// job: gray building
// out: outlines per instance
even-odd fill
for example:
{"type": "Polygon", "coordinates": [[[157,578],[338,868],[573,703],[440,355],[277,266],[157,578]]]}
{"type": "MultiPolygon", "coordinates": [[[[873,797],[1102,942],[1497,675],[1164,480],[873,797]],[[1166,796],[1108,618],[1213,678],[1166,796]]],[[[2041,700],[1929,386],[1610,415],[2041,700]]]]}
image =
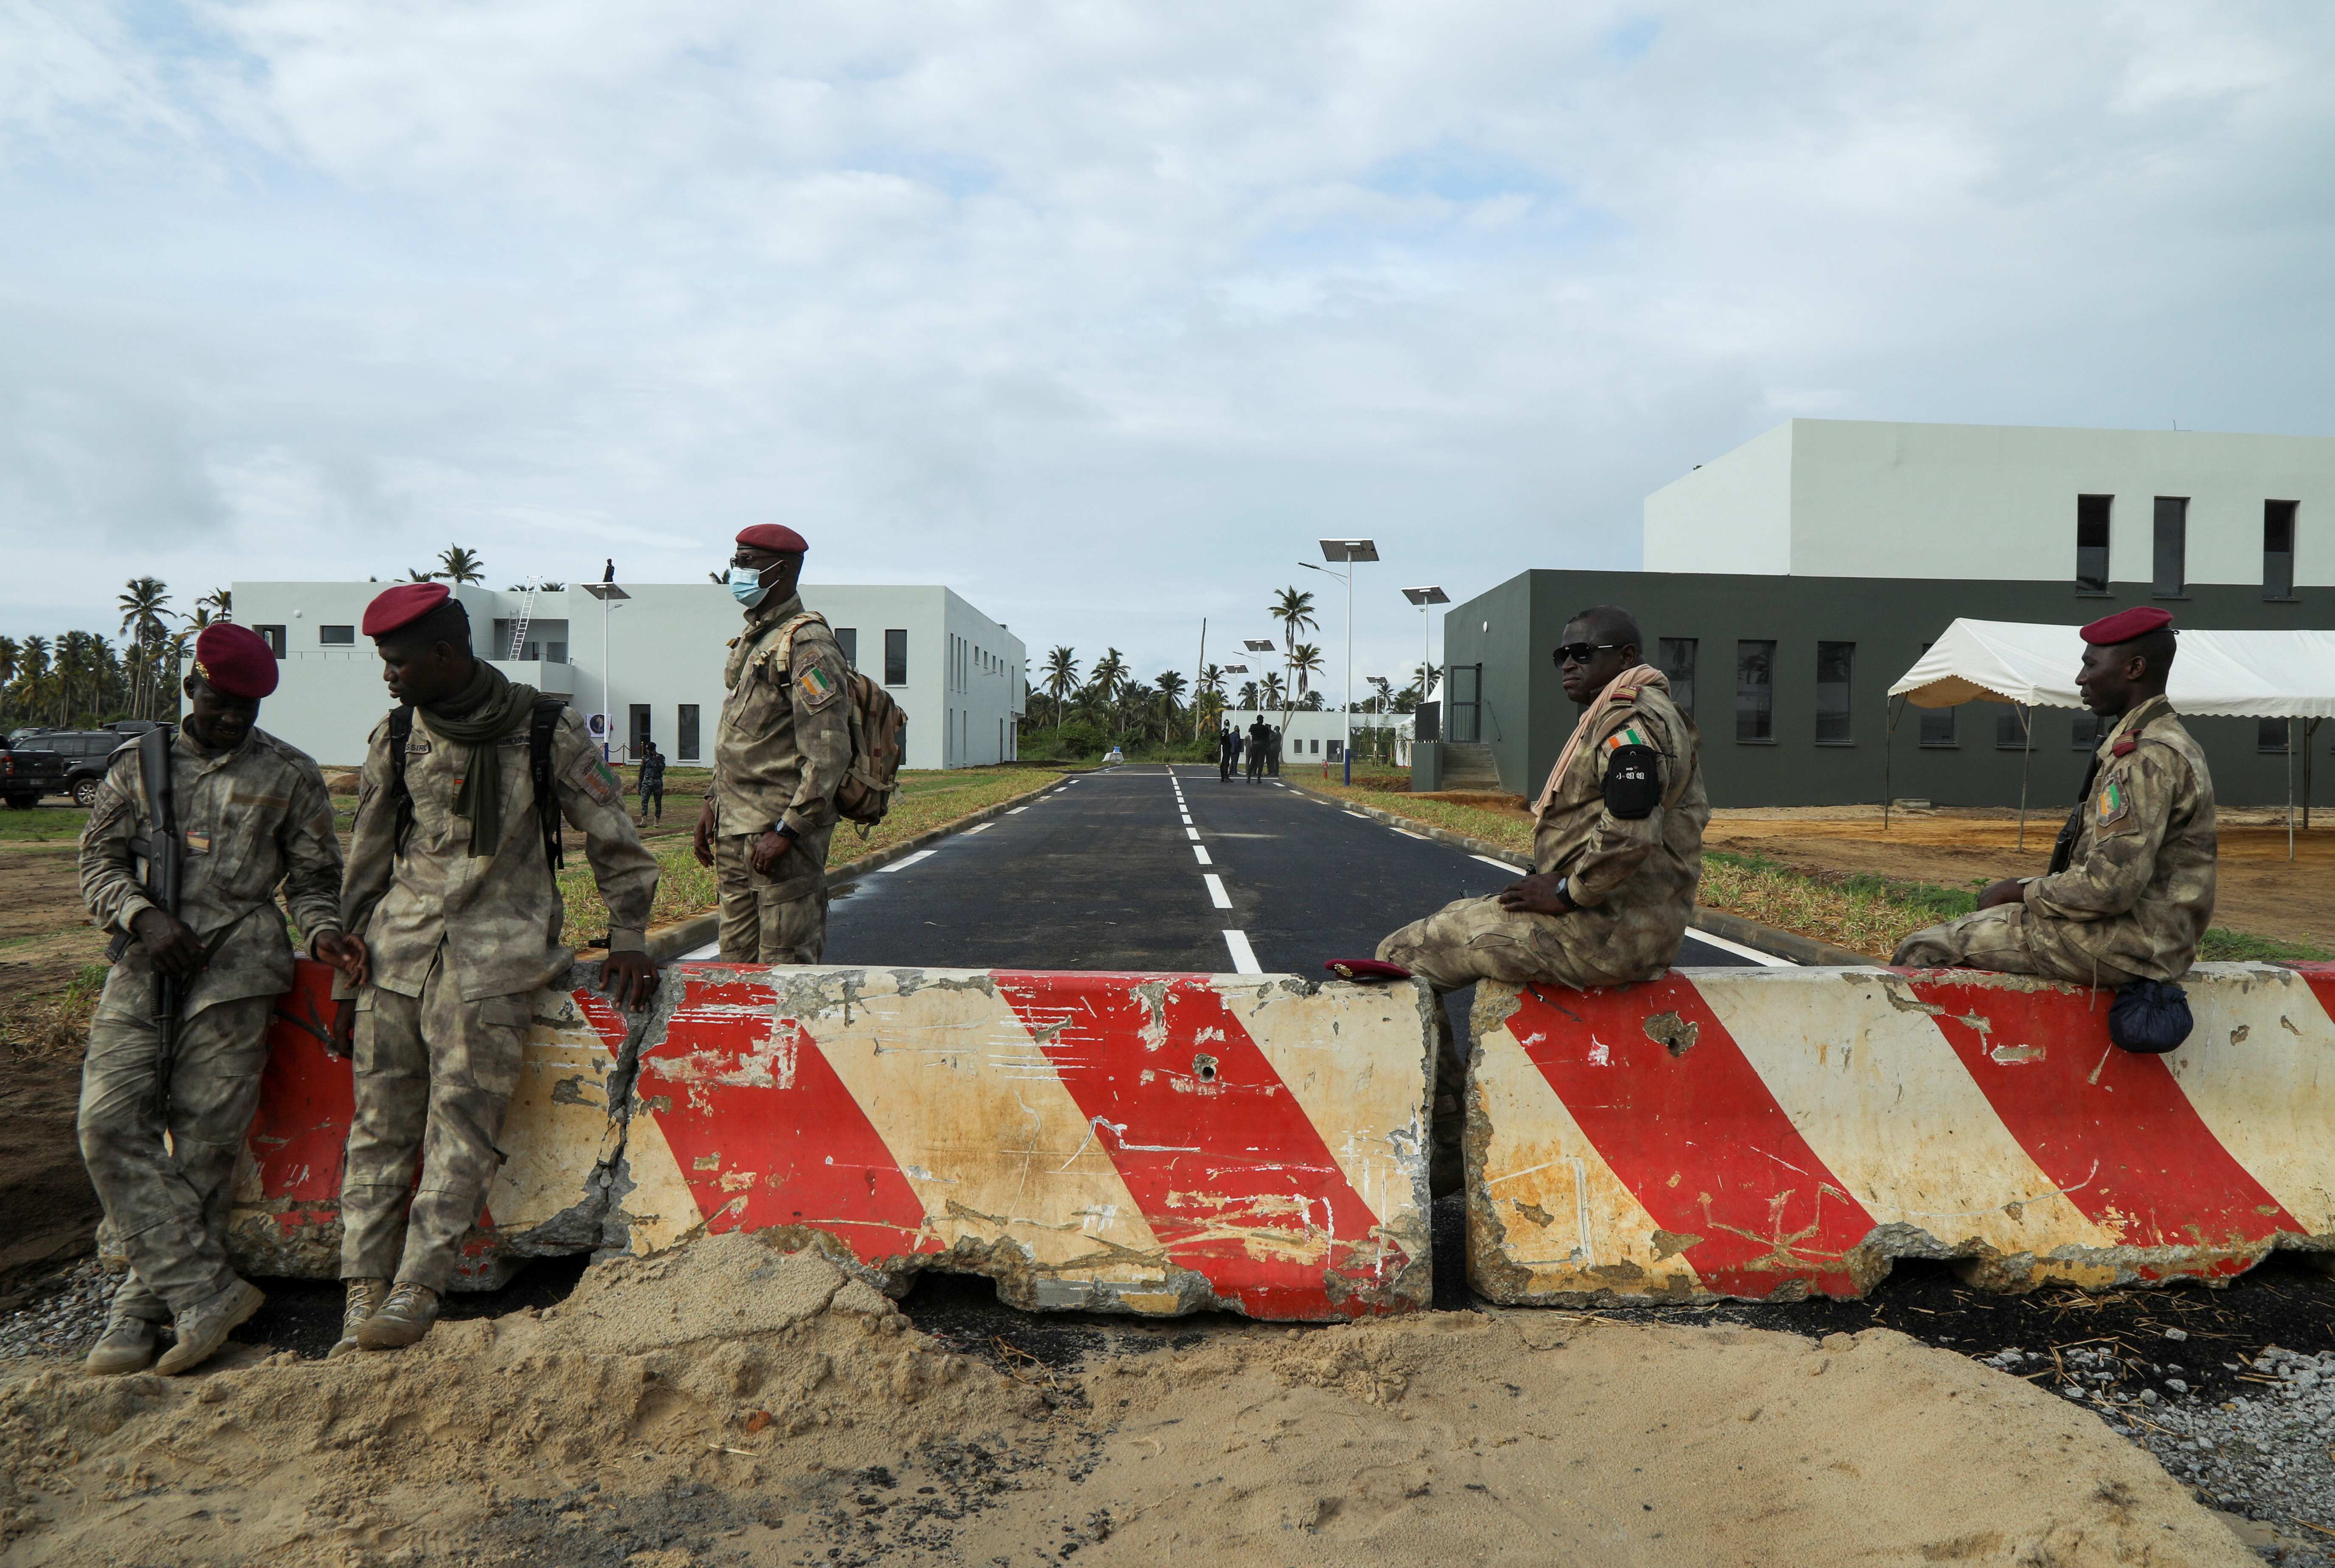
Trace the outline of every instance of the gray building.
{"type": "MultiPolygon", "coordinates": [[[[2335,626],[2335,551],[2318,542],[2312,523],[2335,514],[2335,440],[1794,421],[1649,498],[1644,571],[1528,570],[1447,613],[1441,741],[1415,754],[1415,788],[1476,783],[1530,796],[1553,764],[1576,717],[1550,657],[1568,617],[1588,605],[1620,603],[1640,616],[1649,661],[1664,669],[1699,731],[1710,799],[1720,807],[1878,802],[1885,792],[1960,805],[2016,805],[2030,769],[2030,802],[2051,808],[2075,794],[2094,735],[2090,715],[2047,708],[2022,715],[2002,703],[1900,711],[1892,745],[1886,689],[1956,617],[2077,625],[2134,605],[2162,604],[2181,625],[2233,630],[2335,626]]],[[[2186,721],[2205,750],[2224,803],[2268,805],[2285,799],[2289,768],[2284,721],[2197,718],[2186,721]]],[[[2315,769],[2294,758],[2297,785],[2315,769]]]]}

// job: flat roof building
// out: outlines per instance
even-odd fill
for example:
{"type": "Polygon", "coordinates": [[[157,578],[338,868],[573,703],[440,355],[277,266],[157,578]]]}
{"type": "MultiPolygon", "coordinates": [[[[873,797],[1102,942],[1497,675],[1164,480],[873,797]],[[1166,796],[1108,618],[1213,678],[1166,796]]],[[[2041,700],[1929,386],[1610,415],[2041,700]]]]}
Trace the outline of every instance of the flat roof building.
{"type": "MultiPolygon", "coordinates": [[[[1710,797],[1719,807],[1876,802],[1887,791],[1957,805],[2016,805],[2027,778],[2030,804],[2064,804],[2078,787],[2093,733],[2091,715],[1981,702],[1899,715],[1892,760],[1886,689],[1956,617],[2078,625],[2132,605],[2162,604],[2186,627],[2328,629],[2335,618],[2335,438],[1897,423],[1795,419],[1658,490],[1645,500],[1642,571],[1529,570],[1448,612],[1440,745],[1420,749],[1424,788],[1470,742],[1509,793],[1535,793],[1575,721],[1550,656],[1569,615],[1593,604],[1619,603],[1639,615],[1649,662],[1664,669],[1699,730],[1710,797]]],[[[2285,721],[2190,718],[2225,804],[2262,804],[2284,799],[2288,764],[2285,721]]]]}
{"type": "MultiPolygon", "coordinates": [[[[611,755],[628,760],[651,737],[674,765],[709,765],[722,698],[722,665],[742,615],[725,585],[619,584],[625,596],[602,603],[583,585],[532,592],[463,586],[454,590],[470,614],[475,651],[514,680],[567,700],[584,713],[612,712],[611,755]]],[[[848,658],[884,685],[907,715],[906,768],[926,769],[989,764],[1014,758],[1018,721],[1026,705],[1026,653],[1022,642],[945,586],[805,585],[805,605],[825,615],[848,658]]],[[[263,707],[262,726],[326,764],[354,765],[363,760],[367,736],[391,705],[373,645],[359,631],[364,607],[385,584],[237,582],[231,586],[237,620],[269,640],[283,663],[281,685],[263,707]]]]}

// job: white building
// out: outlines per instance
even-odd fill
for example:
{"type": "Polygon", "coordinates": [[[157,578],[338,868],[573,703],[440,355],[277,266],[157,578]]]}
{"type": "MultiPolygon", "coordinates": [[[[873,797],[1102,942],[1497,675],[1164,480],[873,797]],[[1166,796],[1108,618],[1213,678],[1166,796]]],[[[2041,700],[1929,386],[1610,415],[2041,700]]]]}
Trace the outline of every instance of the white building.
{"type": "MultiPolygon", "coordinates": [[[[1346,718],[1338,712],[1298,710],[1290,713],[1284,733],[1284,767],[1293,768],[1299,764],[1342,761],[1346,718]]],[[[1369,757],[1365,729],[1393,730],[1396,740],[1395,762],[1406,764],[1413,721],[1411,715],[1356,713],[1351,717],[1359,756],[1369,757]]],[[[1249,725],[1261,715],[1255,710],[1238,710],[1227,711],[1223,717],[1245,737],[1249,725]]],[[[1283,725],[1283,711],[1273,709],[1263,711],[1264,721],[1270,726],[1283,725]]]]}
{"type": "MultiPolygon", "coordinates": [[[[583,585],[533,595],[466,586],[456,590],[470,616],[474,651],[517,681],[567,699],[586,713],[612,712],[611,755],[625,760],[651,737],[675,765],[709,765],[723,692],[722,665],[742,615],[726,586],[703,583],[619,585],[626,597],[602,602],[583,585]]],[[[1025,708],[1027,664],[1022,642],[945,587],[805,585],[805,605],[826,615],[848,658],[884,684],[907,716],[906,767],[924,769],[993,764],[1016,756],[1016,721],[1025,708]]],[[[281,684],[263,708],[262,726],[328,765],[354,765],[363,760],[367,735],[390,705],[372,643],[359,632],[365,605],[390,584],[237,582],[231,586],[237,621],[271,640],[284,663],[281,684]]]]}
{"type": "Polygon", "coordinates": [[[2335,552],[2314,537],[2335,510],[2335,438],[2249,434],[2015,427],[1792,419],[1652,493],[1643,503],[1643,569],[1649,572],[1951,580],[2148,584],[2157,596],[2179,596],[2194,586],[2302,586],[2335,585],[2335,552]]]}

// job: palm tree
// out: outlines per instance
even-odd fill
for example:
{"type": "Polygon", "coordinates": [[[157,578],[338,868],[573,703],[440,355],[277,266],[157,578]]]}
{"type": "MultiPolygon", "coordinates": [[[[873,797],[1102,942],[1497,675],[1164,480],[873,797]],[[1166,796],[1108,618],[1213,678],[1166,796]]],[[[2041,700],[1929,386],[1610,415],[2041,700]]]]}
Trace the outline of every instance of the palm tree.
{"type": "Polygon", "coordinates": [[[37,720],[39,706],[46,699],[51,652],[50,641],[37,634],[24,639],[16,659],[12,690],[16,707],[25,717],[37,720]]]}
{"type": "Polygon", "coordinates": [[[0,689],[4,689],[14,680],[21,653],[20,645],[14,637],[0,635],[0,689]]]}
{"type": "Polygon", "coordinates": [[[231,588],[219,587],[197,601],[196,610],[199,616],[208,611],[215,620],[224,622],[232,621],[231,588]]]}
{"type": "Polygon", "coordinates": [[[1153,681],[1161,723],[1161,737],[1163,743],[1169,741],[1172,732],[1170,726],[1183,706],[1181,699],[1188,682],[1179,672],[1171,670],[1158,674],[1153,681]]]}
{"type": "Polygon", "coordinates": [[[1079,662],[1072,647],[1059,644],[1050,652],[1042,671],[1043,683],[1052,701],[1055,729],[1061,726],[1064,694],[1075,686],[1079,662]]]}
{"type": "Polygon", "coordinates": [[[1323,657],[1317,646],[1308,644],[1298,644],[1290,651],[1289,665],[1295,681],[1295,694],[1301,701],[1311,689],[1313,679],[1323,672],[1323,657]]]}
{"type": "Polygon", "coordinates": [[[1254,679],[1243,683],[1239,691],[1239,706],[1245,711],[1258,711],[1260,702],[1260,690],[1258,682],[1254,679]]]}
{"type": "Polygon", "coordinates": [[[441,570],[433,575],[459,586],[483,581],[482,561],[473,552],[458,545],[451,545],[440,557],[441,570]]]}
{"type": "Polygon", "coordinates": [[[407,576],[401,581],[414,583],[426,583],[439,580],[439,575],[409,567],[407,576]]]}
{"type": "MultiPolygon", "coordinates": [[[[1263,699],[1260,711],[1282,705],[1285,689],[1282,675],[1269,672],[1263,679],[1258,690],[1263,699]]],[[[1284,724],[1287,716],[1284,711],[1284,724]]]]}
{"type": "Polygon", "coordinates": [[[1222,711],[1225,705],[1226,673],[1219,665],[1208,664],[1202,669],[1191,708],[1194,718],[1194,740],[1197,740],[1204,722],[1222,711]]]}
{"type": "Polygon", "coordinates": [[[1129,679],[1123,656],[1118,649],[1110,646],[1102,659],[1097,661],[1090,673],[1081,699],[1107,727],[1113,723],[1129,679]]]}
{"type": "MultiPolygon", "coordinates": [[[[1313,613],[1313,595],[1293,585],[1279,591],[1273,605],[1269,608],[1269,614],[1282,624],[1284,649],[1285,692],[1292,689],[1302,689],[1304,682],[1294,667],[1295,638],[1299,632],[1319,629],[1313,613]]],[[[1284,706],[1284,730],[1289,711],[1284,706]]]]}
{"type": "Polygon", "coordinates": [[[130,579],[116,604],[124,612],[119,631],[131,639],[133,654],[132,718],[148,718],[156,653],[168,633],[162,618],[166,614],[169,596],[166,583],[150,576],[130,579]]]}

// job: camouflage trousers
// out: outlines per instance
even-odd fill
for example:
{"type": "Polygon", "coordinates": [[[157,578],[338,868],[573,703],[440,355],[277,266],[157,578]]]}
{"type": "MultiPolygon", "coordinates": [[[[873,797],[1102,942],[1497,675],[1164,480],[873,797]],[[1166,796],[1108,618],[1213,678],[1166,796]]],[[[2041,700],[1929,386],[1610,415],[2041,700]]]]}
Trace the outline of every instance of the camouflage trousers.
{"type": "Polygon", "coordinates": [[[460,1242],[480,1216],[491,1182],[504,1157],[497,1144],[510,1096],[517,1083],[532,1016],[532,992],[464,1001],[441,963],[432,964],[420,998],[368,986],[360,998],[354,1045],[354,1109],[347,1144],[342,1199],[343,1278],[387,1278],[442,1292],[452,1275],[460,1242]]]}
{"type": "Polygon", "coordinates": [[[101,1011],[91,1025],[77,1122],[80,1148],[112,1235],[130,1261],[131,1273],[114,1297],[115,1309],[156,1323],[205,1302],[237,1282],[223,1247],[235,1166],[257,1108],[274,998],[259,995],[212,1003],[181,1022],[175,1043],[167,1128],[154,1105],[159,1039],[150,1018],[101,1011]]]}
{"type": "Polygon", "coordinates": [[[828,902],[824,883],[826,859],[833,830],[832,826],[791,843],[770,876],[754,871],[748,857],[753,837],[726,835],[716,841],[720,956],[726,963],[817,964],[824,950],[828,902]]]}
{"type": "Polygon", "coordinates": [[[2098,960],[2068,940],[2069,933],[2059,928],[2079,926],[2079,923],[2037,919],[2024,905],[2013,903],[1985,909],[1912,934],[1900,944],[1891,962],[1896,966],[1930,968],[1960,967],[1990,972],[2038,976],[2088,985],[2119,987],[2141,977],[2118,966],[2098,960]]]}

